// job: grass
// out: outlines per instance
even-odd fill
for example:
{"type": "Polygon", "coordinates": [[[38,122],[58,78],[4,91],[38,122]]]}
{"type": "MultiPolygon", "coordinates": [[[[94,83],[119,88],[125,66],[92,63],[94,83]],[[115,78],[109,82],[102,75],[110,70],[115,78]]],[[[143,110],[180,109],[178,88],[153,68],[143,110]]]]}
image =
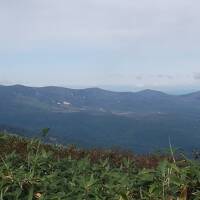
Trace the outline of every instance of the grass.
{"type": "Polygon", "coordinates": [[[46,200],[138,200],[142,199],[147,200],[196,200],[200,199],[200,162],[187,159],[183,157],[178,159],[176,157],[172,159],[168,156],[164,155],[151,155],[137,156],[130,152],[124,152],[116,150],[86,150],[78,149],[73,146],[66,147],[46,144],[43,144],[40,139],[34,139],[30,140],[13,135],[1,134],[0,139],[0,200],[31,200],[35,199],[46,200]]]}

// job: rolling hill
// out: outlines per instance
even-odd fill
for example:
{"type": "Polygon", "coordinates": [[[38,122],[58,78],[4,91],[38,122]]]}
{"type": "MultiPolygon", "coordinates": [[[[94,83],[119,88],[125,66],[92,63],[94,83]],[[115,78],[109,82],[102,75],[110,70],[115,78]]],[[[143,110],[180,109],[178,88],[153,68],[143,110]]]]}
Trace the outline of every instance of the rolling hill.
{"type": "Polygon", "coordinates": [[[12,86],[0,86],[0,127],[18,127],[15,129],[24,130],[23,134],[32,136],[38,133],[40,129],[48,126],[51,130],[50,136],[60,143],[72,143],[86,147],[110,147],[115,146],[130,149],[139,152],[145,152],[161,148],[168,147],[168,142],[169,136],[174,145],[189,151],[200,146],[200,97],[199,92],[186,95],[178,95],[180,96],[166,94],[162,92],[151,90],[146,90],[138,92],[117,92],[107,91],[99,88],[77,89],[73,89],[58,87],[28,87],[20,85],[12,86]]]}

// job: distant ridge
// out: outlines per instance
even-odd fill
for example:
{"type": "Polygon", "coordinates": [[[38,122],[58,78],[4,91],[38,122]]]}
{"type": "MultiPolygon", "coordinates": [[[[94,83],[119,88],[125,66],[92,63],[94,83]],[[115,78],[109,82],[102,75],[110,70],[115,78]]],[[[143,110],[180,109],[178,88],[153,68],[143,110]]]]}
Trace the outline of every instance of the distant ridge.
{"type": "Polygon", "coordinates": [[[50,127],[52,136],[59,142],[64,143],[74,143],[86,147],[106,147],[117,146],[134,150],[138,152],[146,152],[157,148],[168,147],[168,137],[170,137],[174,145],[189,150],[200,146],[200,92],[184,95],[172,95],[162,92],[148,89],[137,92],[118,92],[110,91],[99,88],[71,89],[69,88],[52,86],[42,87],[34,87],[19,85],[6,86],[0,85],[0,127],[6,124],[7,128],[18,127],[14,130],[30,130],[26,133],[28,136],[36,134],[44,127],[50,127]]]}
{"type": "MultiPolygon", "coordinates": [[[[158,90],[146,89],[138,91],[115,91],[99,88],[101,87],[89,87],[78,89],[71,88],[67,87],[59,86],[28,86],[20,84],[10,85],[2,85],[1,83],[0,87],[15,88],[26,88],[43,89],[61,89],[74,90],[81,91],[85,90],[92,91],[100,91],[116,93],[137,93],[135,94],[140,93],[157,93],[168,94],[166,93],[158,90]]],[[[176,96],[175,94],[174,96],[176,96]]]]}
{"type": "Polygon", "coordinates": [[[193,92],[188,94],[182,95],[182,97],[193,99],[196,100],[194,99],[200,100],[200,91],[195,91],[197,92],[193,92]]]}

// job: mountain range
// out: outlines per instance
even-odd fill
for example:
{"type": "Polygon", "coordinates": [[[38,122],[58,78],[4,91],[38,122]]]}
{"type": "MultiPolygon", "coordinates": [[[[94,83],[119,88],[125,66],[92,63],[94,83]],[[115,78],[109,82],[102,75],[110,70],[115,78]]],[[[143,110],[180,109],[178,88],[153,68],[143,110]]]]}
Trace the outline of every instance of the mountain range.
{"type": "Polygon", "coordinates": [[[152,151],[157,149],[169,147],[169,138],[174,146],[179,147],[187,151],[200,147],[200,92],[197,92],[185,95],[170,95],[159,91],[149,90],[145,90],[138,92],[115,92],[104,90],[99,88],[77,89],[72,89],[60,87],[28,87],[20,85],[6,86],[1,85],[0,90],[0,130],[14,130],[28,136],[34,136],[44,127],[50,127],[50,139],[55,142],[66,144],[72,143],[79,146],[105,148],[115,147],[132,150],[141,153],[152,151]]]}

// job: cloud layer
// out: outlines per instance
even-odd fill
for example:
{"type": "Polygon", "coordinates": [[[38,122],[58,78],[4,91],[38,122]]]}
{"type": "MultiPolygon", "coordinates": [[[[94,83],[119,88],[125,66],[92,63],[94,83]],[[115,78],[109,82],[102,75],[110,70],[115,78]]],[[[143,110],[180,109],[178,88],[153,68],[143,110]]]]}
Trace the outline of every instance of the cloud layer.
{"type": "Polygon", "coordinates": [[[21,0],[17,1],[13,0],[2,1],[0,3],[0,19],[1,29],[0,38],[2,42],[22,43],[24,45],[31,44],[32,45],[43,42],[57,43],[60,42],[69,42],[73,40],[77,43],[91,42],[100,43],[115,42],[122,43],[131,42],[132,44],[138,41],[144,43],[144,42],[153,43],[156,45],[165,44],[166,47],[174,42],[182,47],[185,45],[190,46],[194,45],[199,40],[197,36],[200,32],[199,10],[200,2],[197,0],[190,1],[186,0],[133,0],[108,0],[110,1],[102,0],[77,0],[73,1],[63,0],[21,0]]]}
{"type": "Polygon", "coordinates": [[[54,74],[54,82],[56,85],[60,81],[64,84],[69,84],[68,78],[72,83],[103,84],[140,84],[147,85],[153,82],[153,84],[195,84],[198,75],[193,76],[194,72],[200,71],[199,65],[200,57],[200,14],[199,10],[200,4],[199,0],[124,0],[76,0],[72,1],[66,0],[0,0],[0,25],[1,29],[0,34],[0,72],[5,80],[22,80],[26,82],[26,78],[34,83],[38,83],[38,78],[35,71],[36,66],[40,68],[41,77],[47,73],[51,80],[54,74]],[[18,76],[10,75],[15,67],[16,71],[24,72],[26,76],[18,76]],[[48,68],[55,72],[47,72],[48,68]],[[24,65],[30,70],[24,70],[24,65]],[[112,76],[109,74],[118,74],[118,76],[112,76]]]}

